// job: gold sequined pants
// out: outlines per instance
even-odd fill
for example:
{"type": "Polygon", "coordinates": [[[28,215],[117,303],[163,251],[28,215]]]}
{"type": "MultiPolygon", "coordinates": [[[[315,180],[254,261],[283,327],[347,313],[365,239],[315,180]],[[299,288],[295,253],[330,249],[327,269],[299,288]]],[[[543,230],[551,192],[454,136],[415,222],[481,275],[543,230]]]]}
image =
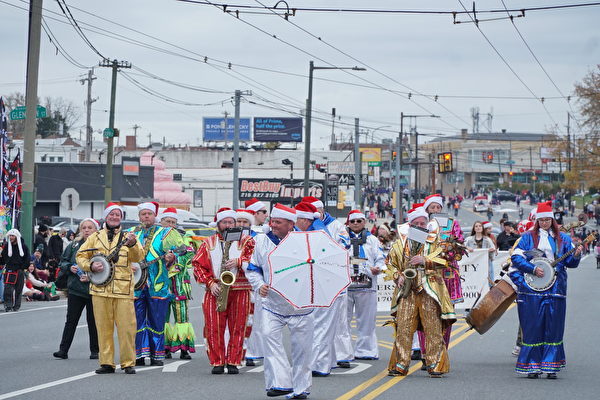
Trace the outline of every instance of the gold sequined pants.
{"type": "Polygon", "coordinates": [[[117,334],[119,345],[120,366],[122,368],[135,366],[135,347],[136,325],[136,318],[133,299],[121,298],[112,298],[92,295],[92,300],[98,335],[100,352],[99,357],[99,361],[100,365],[109,365],[115,367],[114,355],[115,351],[114,340],[114,327],[117,326],[117,334]]]}
{"type": "Polygon", "coordinates": [[[406,374],[410,365],[412,349],[412,342],[414,333],[420,325],[423,329],[427,338],[425,360],[429,372],[439,372],[446,373],[449,369],[449,363],[443,340],[443,331],[440,308],[433,298],[428,295],[423,289],[419,294],[412,290],[409,295],[399,301],[396,316],[396,335],[388,369],[397,371],[406,374]]]}

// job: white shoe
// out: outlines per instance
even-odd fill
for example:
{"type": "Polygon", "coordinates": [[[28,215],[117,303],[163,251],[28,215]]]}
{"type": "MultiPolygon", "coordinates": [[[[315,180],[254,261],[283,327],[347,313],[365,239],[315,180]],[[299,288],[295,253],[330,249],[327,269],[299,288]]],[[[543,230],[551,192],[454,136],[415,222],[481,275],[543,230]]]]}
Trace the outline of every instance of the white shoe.
{"type": "Polygon", "coordinates": [[[521,347],[519,346],[515,346],[511,354],[516,357],[518,357],[520,353],[521,347]]]}

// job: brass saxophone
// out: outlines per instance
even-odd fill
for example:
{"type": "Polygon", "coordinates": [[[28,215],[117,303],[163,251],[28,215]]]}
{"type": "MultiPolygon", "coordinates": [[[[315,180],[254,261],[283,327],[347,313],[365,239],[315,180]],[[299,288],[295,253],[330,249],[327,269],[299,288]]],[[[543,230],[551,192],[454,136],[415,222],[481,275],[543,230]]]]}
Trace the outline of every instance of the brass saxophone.
{"type": "MultiPolygon", "coordinates": [[[[417,277],[417,273],[416,269],[412,268],[406,268],[402,273],[405,279],[403,284],[401,288],[399,288],[399,293],[398,298],[407,298],[414,284],[414,281],[417,277]]],[[[411,257],[419,253],[422,247],[422,244],[416,243],[412,243],[411,248],[410,255],[411,257]]]]}
{"type": "Polygon", "coordinates": [[[223,250],[223,254],[222,258],[220,280],[221,290],[218,295],[216,305],[217,303],[216,311],[219,312],[226,311],[227,308],[228,296],[230,288],[235,282],[236,279],[234,274],[228,270],[224,270],[225,265],[229,259],[229,251],[233,241],[226,241],[223,250]]]}

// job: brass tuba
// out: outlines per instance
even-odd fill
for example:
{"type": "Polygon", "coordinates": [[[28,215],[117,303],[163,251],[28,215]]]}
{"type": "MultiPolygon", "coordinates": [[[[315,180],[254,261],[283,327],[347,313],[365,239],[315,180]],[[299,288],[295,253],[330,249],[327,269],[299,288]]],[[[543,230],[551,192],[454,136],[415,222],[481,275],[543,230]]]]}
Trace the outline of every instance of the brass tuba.
{"type": "Polygon", "coordinates": [[[224,246],[221,267],[220,281],[221,289],[217,297],[216,305],[216,311],[219,312],[226,311],[227,308],[228,296],[230,288],[235,282],[236,279],[234,274],[230,271],[224,269],[225,264],[229,259],[229,250],[233,242],[234,241],[226,241],[224,246]]]}

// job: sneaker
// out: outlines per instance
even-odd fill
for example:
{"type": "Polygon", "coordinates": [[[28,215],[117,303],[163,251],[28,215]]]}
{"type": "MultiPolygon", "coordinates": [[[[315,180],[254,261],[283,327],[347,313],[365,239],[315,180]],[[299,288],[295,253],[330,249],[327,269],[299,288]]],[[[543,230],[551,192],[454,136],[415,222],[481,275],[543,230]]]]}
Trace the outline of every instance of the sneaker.
{"type": "Polygon", "coordinates": [[[271,389],[267,391],[267,396],[269,397],[273,397],[287,395],[293,393],[293,390],[285,390],[275,389],[271,389]]]}
{"type": "Polygon", "coordinates": [[[104,374],[113,373],[115,372],[115,368],[110,365],[101,365],[101,367],[96,370],[95,371],[96,374],[104,374]]]}
{"type": "Polygon", "coordinates": [[[58,351],[53,353],[53,355],[55,358],[62,359],[68,359],[68,355],[67,353],[60,350],[58,351]]]}
{"type": "Polygon", "coordinates": [[[350,362],[346,361],[341,361],[337,362],[337,364],[338,367],[347,369],[351,368],[350,362]]]}
{"type": "Polygon", "coordinates": [[[520,353],[521,347],[519,346],[515,346],[512,351],[511,354],[516,357],[518,357],[520,353]]]}

